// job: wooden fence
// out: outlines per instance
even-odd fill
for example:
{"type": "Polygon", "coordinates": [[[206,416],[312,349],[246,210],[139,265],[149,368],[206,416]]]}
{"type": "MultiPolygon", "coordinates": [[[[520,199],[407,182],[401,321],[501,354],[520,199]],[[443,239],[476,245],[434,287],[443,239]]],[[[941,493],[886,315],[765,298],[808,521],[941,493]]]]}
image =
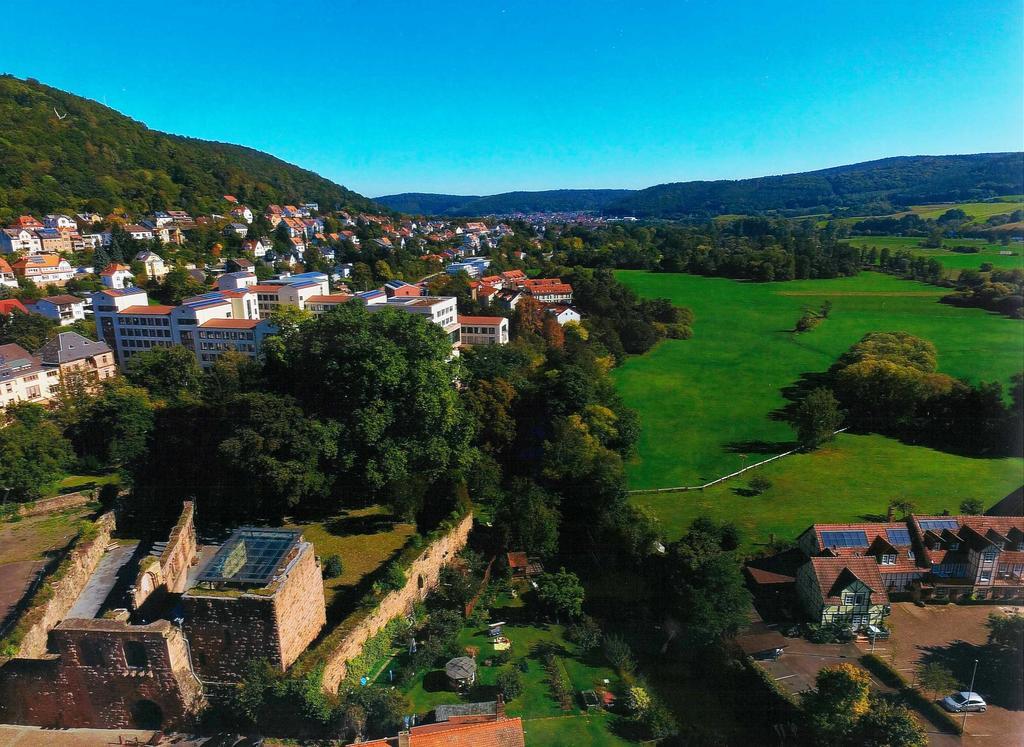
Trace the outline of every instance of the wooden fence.
{"type": "MultiPolygon", "coordinates": [[[[662,488],[650,488],[629,490],[628,494],[642,494],[699,491],[708,488],[751,470],[792,454],[802,451],[803,447],[798,448],[776,455],[711,481],[702,485],[694,486],[682,486],[662,488]]],[[[846,427],[833,432],[833,436],[846,431],[846,427]]]]}

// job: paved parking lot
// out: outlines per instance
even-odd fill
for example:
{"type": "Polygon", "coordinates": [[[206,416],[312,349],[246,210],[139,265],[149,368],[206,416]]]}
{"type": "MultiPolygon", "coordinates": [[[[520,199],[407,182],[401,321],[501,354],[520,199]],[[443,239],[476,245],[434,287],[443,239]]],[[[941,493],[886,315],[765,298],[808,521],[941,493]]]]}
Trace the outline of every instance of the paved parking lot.
{"type": "MultiPolygon", "coordinates": [[[[895,651],[895,665],[907,679],[913,680],[915,668],[922,663],[938,662],[947,667],[961,680],[963,689],[968,687],[974,660],[979,659],[978,673],[974,690],[985,697],[989,707],[985,713],[973,713],[968,716],[964,745],[980,747],[1024,746],[1024,710],[1010,710],[1024,702],[1020,693],[1008,692],[1005,667],[987,644],[987,629],[985,624],[989,615],[1004,609],[993,605],[960,606],[944,605],[919,607],[908,602],[892,604],[892,614],[887,621],[894,632],[890,641],[879,642],[875,653],[889,660],[895,651]]],[[[1005,611],[1016,609],[1024,613],[1020,608],[1006,607],[1005,611]]]]}

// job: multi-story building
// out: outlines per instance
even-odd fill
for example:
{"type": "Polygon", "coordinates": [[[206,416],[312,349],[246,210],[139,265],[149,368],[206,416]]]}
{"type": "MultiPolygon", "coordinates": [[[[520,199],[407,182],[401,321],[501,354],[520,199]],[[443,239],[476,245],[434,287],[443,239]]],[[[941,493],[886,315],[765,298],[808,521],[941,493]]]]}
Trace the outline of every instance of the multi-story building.
{"type": "Polygon", "coordinates": [[[44,403],[56,395],[59,390],[59,370],[44,367],[39,357],[33,355],[17,344],[0,344],[0,409],[18,402],[27,402],[44,403]]]}
{"type": "Polygon", "coordinates": [[[227,319],[212,319],[204,322],[198,326],[194,334],[195,350],[201,366],[210,368],[222,354],[229,351],[236,352],[255,359],[262,347],[263,340],[275,331],[275,327],[269,320],[231,318],[227,319]]]}
{"type": "Polygon", "coordinates": [[[558,304],[571,305],[573,297],[573,289],[571,285],[562,282],[560,278],[545,278],[533,280],[529,279],[522,283],[522,289],[543,304],[558,304]]]}
{"type": "Polygon", "coordinates": [[[85,301],[75,296],[65,294],[53,296],[43,297],[30,304],[30,311],[58,322],[62,326],[67,326],[85,318],[85,301]]]}
{"type": "Polygon", "coordinates": [[[905,521],[812,526],[799,537],[798,547],[810,559],[797,570],[796,590],[807,611],[817,620],[855,625],[875,624],[891,597],[921,600],[973,600],[1018,601],[1024,597],[1024,517],[1004,516],[909,516],[905,521]]]}
{"type": "Polygon", "coordinates": [[[117,375],[117,370],[112,350],[104,342],[91,340],[73,332],[62,332],[46,343],[37,353],[42,365],[49,370],[56,368],[62,381],[72,378],[85,377],[87,387],[117,375]]]}
{"type": "Polygon", "coordinates": [[[306,299],[306,309],[315,315],[321,315],[342,304],[346,303],[354,297],[350,294],[336,293],[337,294],[312,296],[306,299]]]}
{"type": "Polygon", "coordinates": [[[500,316],[477,316],[459,315],[458,320],[461,327],[460,333],[462,345],[482,345],[507,344],[509,340],[509,332],[508,319],[500,316]]]}
{"type": "Polygon", "coordinates": [[[14,227],[0,230],[0,253],[10,254],[16,252],[22,255],[31,255],[38,254],[43,251],[41,241],[34,231],[28,228],[20,227],[14,227]]]}
{"type": "Polygon", "coordinates": [[[386,298],[384,302],[367,303],[367,309],[373,312],[386,308],[392,308],[415,314],[426,316],[429,320],[443,329],[454,349],[459,345],[461,337],[457,309],[457,299],[453,297],[438,297],[423,296],[419,297],[400,297],[386,298]]]}
{"type": "Polygon", "coordinates": [[[70,236],[70,232],[65,231],[61,231],[55,228],[42,228],[35,231],[37,237],[38,237],[42,253],[61,253],[70,252],[74,249],[70,236]]]}
{"type": "Polygon", "coordinates": [[[58,255],[52,254],[37,254],[25,257],[10,265],[16,276],[23,277],[38,285],[63,285],[74,276],[75,272],[69,262],[58,255]]]}
{"type": "Polygon", "coordinates": [[[162,257],[154,252],[150,251],[142,251],[135,256],[135,260],[141,262],[145,265],[145,271],[148,278],[160,280],[169,272],[162,257]]]}
{"type": "Polygon", "coordinates": [[[329,293],[328,277],[322,273],[310,272],[267,280],[253,286],[249,289],[257,294],[259,312],[260,318],[268,318],[277,307],[284,305],[305,309],[308,299],[315,296],[323,296],[329,293]]]}

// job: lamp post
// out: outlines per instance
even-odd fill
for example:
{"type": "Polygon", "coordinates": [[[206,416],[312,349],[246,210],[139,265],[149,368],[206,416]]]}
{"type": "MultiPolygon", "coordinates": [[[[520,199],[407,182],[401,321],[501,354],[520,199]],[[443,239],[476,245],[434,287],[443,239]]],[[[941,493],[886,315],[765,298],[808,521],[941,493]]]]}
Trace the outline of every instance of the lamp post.
{"type": "MultiPolygon", "coordinates": [[[[972,693],[973,695],[976,674],[979,660],[975,659],[969,690],[969,700],[972,693]]],[[[963,717],[961,729],[962,734],[965,733],[966,721],[969,710],[965,707],[963,717]]],[[[969,703],[965,705],[969,705],[969,703]]]]}

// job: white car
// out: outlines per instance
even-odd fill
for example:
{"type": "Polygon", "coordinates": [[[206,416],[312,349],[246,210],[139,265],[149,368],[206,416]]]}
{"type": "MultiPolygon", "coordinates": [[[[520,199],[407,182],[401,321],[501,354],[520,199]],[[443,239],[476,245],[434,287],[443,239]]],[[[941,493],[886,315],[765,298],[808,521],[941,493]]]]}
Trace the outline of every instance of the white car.
{"type": "Polygon", "coordinates": [[[987,704],[981,696],[973,692],[961,691],[948,696],[941,701],[943,707],[948,711],[958,713],[965,711],[974,712],[985,712],[987,709],[987,704]]]}

